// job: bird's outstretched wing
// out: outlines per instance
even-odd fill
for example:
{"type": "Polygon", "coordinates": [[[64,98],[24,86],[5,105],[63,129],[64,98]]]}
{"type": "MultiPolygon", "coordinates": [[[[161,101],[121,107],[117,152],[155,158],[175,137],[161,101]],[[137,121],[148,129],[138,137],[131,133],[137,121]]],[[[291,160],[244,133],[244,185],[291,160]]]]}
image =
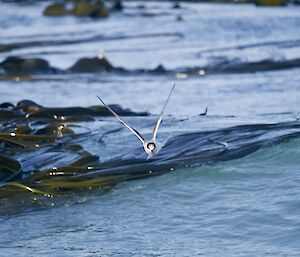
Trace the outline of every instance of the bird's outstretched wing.
{"type": "Polygon", "coordinates": [[[134,128],[126,122],[116,113],[107,105],[104,102],[99,96],[97,96],[98,98],[101,102],[115,117],[126,127],[133,133],[134,133],[137,138],[138,138],[144,145],[145,141],[142,135],[134,128]]]}
{"type": "Polygon", "coordinates": [[[163,116],[165,108],[168,103],[172,93],[174,89],[176,84],[174,84],[172,88],[164,105],[159,117],[153,130],[152,136],[152,140],[155,141],[156,141],[156,138],[159,126],[160,126],[163,116]]]}

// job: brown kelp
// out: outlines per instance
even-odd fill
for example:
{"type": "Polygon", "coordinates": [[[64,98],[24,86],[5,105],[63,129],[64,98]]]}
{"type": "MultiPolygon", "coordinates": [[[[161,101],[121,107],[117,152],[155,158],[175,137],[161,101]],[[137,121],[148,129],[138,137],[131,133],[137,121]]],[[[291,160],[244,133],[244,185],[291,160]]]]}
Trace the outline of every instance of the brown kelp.
{"type": "Polygon", "coordinates": [[[84,17],[88,16],[93,18],[106,17],[113,11],[118,11],[122,9],[122,5],[120,0],[114,1],[102,1],[104,0],[88,1],[81,0],[79,1],[69,1],[68,4],[60,3],[56,3],[48,5],[44,10],[43,14],[47,16],[51,16],[74,15],[80,17],[84,17]]]}
{"type": "MultiPolygon", "coordinates": [[[[10,103],[4,103],[0,104],[0,122],[1,126],[0,135],[0,181],[1,185],[0,202],[3,203],[14,195],[21,193],[22,196],[28,192],[44,196],[61,195],[80,187],[90,186],[94,183],[98,185],[110,184],[115,178],[84,182],[68,181],[67,177],[72,177],[79,174],[85,173],[91,170],[91,165],[99,165],[99,156],[94,155],[85,150],[77,141],[84,139],[84,137],[90,135],[90,130],[77,122],[93,121],[97,115],[103,117],[111,115],[104,106],[93,106],[85,108],[81,107],[54,108],[44,107],[30,100],[22,100],[15,105],[10,103]],[[57,185],[68,184],[69,191],[62,187],[59,189],[52,183],[54,176],[57,180],[63,178],[61,182],[57,181],[57,185]],[[47,188],[41,188],[31,185],[33,181],[40,181],[42,187],[46,186],[47,188]]],[[[144,116],[148,113],[135,113],[128,109],[124,109],[117,105],[109,106],[125,116],[144,116]]]]}
{"type": "MultiPolygon", "coordinates": [[[[108,113],[99,114],[99,107],[77,109],[63,108],[45,108],[29,100],[19,102],[16,106],[9,104],[2,104],[2,109],[11,112],[11,116],[1,116],[0,149],[0,202],[2,206],[17,199],[23,202],[27,199],[56,199],[66,196],[77,194],[92,189],[99,189],[106,190],[123,181],[159,175],[178,169],[195,166],[212,164],[218,162],[241,158],[262,148],[283,142],[300,136],[300,124],[299,120],[274,124],[258,124],[237,126],[213,131],[194,132],[178,134],[169,139],[161,151],[150,159],[146,160],[146,155],[141,147],[134,149],[128,153],[115,158],[111,158],[105,161],[101,161],[101,156],[89,152],[80,144],[88,137],[93,137],[94,132],[80,125],[81,116],[88,115],[95,118],[95,112],[100,116],[107,116],[108,113]],[[77,117],[68,121],[67,117],[77,117]],[[64,120],[57,118],[65,116],[64,120]]],[[[115,129],[104,133],[116,133],[115,129]]],[[[104,134],[100,125],[98,132],[104,134]]],[[[139,115],[128,111],[129,115],[139,115]]],[[[99,152],[101,152],[101,144],[99,143],[99,152]]]]}
{"type": "MultiPolygon", "coordinates": [[[[111,116],[112,114],[103,106],[98,105],[87,107],[69,107],[61,108],[45,107],[38,104],[30,100],[20,100],[16,106],[10,103],[4,103],[0,104],[0,120],[7,121],[23,122],[23,119],[30,120],[37,120],[35,119],[46,121],[48,120],[53,121],[72,121],[70,120],[80,121],[93,120],[93,117],[100,116],[111,116]]],[[[124,109],[120,106],[115,104],[109,106],[114,110],[124,116],[145,116],[150,115],[146,112],[134,112],[129,109],[124,109]]],[[[1,125],[5,127],[9,124],[4,123],[1,125]]]]}

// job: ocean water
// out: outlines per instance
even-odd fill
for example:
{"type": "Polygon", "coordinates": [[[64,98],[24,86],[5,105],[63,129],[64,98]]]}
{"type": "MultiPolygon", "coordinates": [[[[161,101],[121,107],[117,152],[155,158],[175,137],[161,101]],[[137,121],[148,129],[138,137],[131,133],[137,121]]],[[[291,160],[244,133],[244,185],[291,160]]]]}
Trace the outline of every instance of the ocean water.
{"type": "MultiPolygon", "coordinates": [[[[108,103],[116,103],[136,111],[147,111],[152,114],[147,117],[127,117],[128,121],[141,130],[144,135],[150,136],[155,121],[173,84],[177,85],[167,109],[165,118],[159,131],[160,140],[170,137],[164,153],[168,157],[166,164],[175,165],[176,151],[186,150],[189,157],[201,158],[202,148],[209,147],[200,139],[211,134],[228,140],[230,147],[238,152],[203,163],[197,159],[196,165],[189,165],[177,168],[172,172],[153,177],[119,183],[107,190],[89,189],[65,198],[57,199],[39,199],[39,204],[28,204],[24,209],[21,202],[8,201],[8,207],[1,204],[0,229],[0,256],[231,256],[300,256],[300,160],[299,118],[300,82],[299,67],[274,69],[254,72],[250,70],[201,75],[179,74],[181,70],[194,67],[216,67],[229,64],[243,65],[268,60],[277,63],[300,58],[300,9],[296,6],[261,8],[249,4],[237,5],[182,3],[180,9],[173,9],[170,2],[145,2],[145,8],[138,8],[141,2],[126,2],[124,11],[99,20],[87,18],[61,17],[42,17],[42,9],[48,3],[28,4],[0,3],[0,45],[26,41],[88,39],[82,43],[24,47],[0,53],[0,62],[9,56],[36,57],[47,59],[54,68],[66,69],[80,58],[104,54],[113,65],[130,69],[152,69],[161,64],[170,70],[179,71],[169,74],[156,74],[142,73],[38,74],[35,80],[0,80],[1,102],[17,102],[26,98],[48,107],[85,106],[99,104],[96,95],[100,95],[108,103]],[[279,124],[261,133],[262,126],[257,124],[279,124]],[[231,127],[236,128],[230,137],[226,132],[231,127]],[[208,107],[207,116],[197,116],[208,107]],[[98,35],[104,38],[97,40],[87,40],[98,35]],[[183,16],[183,21],[177,21],[177,15],[183,16]],[[248,139],[257,133],[257,137],[248,139]]],[[[121,128],[113,117],[80,124],[91,131],[90,136],[81,141],[82,146],[105,162],[120,156],[126,160],[127,153],[135,154],[135,149],[140,149],[140,142],[125,129],[108,135],[100,142],[98,131],[121,128]]],[[[159,158],[151,162],[158,169],[164,165],[159,158]]],[[[118,168],[131,170],[120,161],[118,168]]]]}

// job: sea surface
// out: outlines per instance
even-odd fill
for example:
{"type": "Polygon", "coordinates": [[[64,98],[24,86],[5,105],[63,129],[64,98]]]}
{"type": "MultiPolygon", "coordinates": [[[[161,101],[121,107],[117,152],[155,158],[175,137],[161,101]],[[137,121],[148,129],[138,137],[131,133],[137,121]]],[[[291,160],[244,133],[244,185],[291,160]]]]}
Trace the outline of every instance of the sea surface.
{"type": "MultiPolygon", "coordinates": [[[[108,104],[117,104],[137,112],[149,112],[149,116],[126,117],[145,137],[150,138],[153,126],[174,82],[176,87],[166,110],[157,138],[162,141],[169,139],[160,154],[147,162],[139,140],[112,117],[99,117],[92,121],[77,123],[90,133],[79,140],[85,150],[97,156],[106,168],[103,172],[124,172],[157,171],[159,175],[135,180],[122,181],[108,188],[88,188],[69,196],[57,199],[42,196],[29,202],[25,200],[7,199],[0,206],[0,256],[79,256],[152,256],[221,256],[225,257],[242,256],[300,256],[300,67],[273,66],[300,58],[300,6],[264,8],[251,5],[181,3],[179,9],[169,2],[145,2],[125,1],[123,12],[113,13],[107,18],[101,19],[71,17],[44,17],[41,12],[48,3],[0,3],[0,44],[23,42],[54,41],[50,44],[37,44],[0,52],[0,62],[11,56],[44,58],[55,68],[66,70],[81,58],[104,55],[114,67],[122,67],[131,72],[121,72],[37,74],[33,79],[0,79],[1,101],[15,104],[24,98],[47,107],[89,106],[100,105],[96,95],[101,96],[108,104]],[[169,73],[137,72],[154,69],[162,64],[169,73]],[[228,150],[221,145],[219,141],[228,143],[228,150]],[[256,65],[267,62],[262,70],[256,65]],[[213,72],[206,73],[206,66],[213,72]],[[202,115],[207,107],[207,115],[202,115]],[[77,44],[68,42],[78,40],[77,44]]],[[[34,166],[36,157],[47,158],[46,153],[17,156],[25,168],[34,166]]]]}

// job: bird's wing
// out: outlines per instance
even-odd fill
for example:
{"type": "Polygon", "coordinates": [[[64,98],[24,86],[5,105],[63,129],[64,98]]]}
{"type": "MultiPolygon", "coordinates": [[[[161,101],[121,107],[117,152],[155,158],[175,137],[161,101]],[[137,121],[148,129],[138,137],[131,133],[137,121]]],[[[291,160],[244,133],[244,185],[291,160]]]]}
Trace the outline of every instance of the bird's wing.
{"type": "Polygon", "coordinates": [[[126,122],[116,113],[107,105],[104,102],[99,96],[97,96],[98,98],[101,102],[115,117],[126,127],[133,133],[134,133],[139,140],[140,140],[144,145],[145,141],[143,137],[136,129],[131,126],[126,122]]]}
{"type": "Polygon", "coordinates": [[[153,130],[152,136],[152,140],[155,141],[156,139],[157,134],[159,126],[160,126],[163,116],[165,108],[168,103],[172,93],[175,87],[175,83],[172,88],[164,105],[159,117],[153,130]]]}

